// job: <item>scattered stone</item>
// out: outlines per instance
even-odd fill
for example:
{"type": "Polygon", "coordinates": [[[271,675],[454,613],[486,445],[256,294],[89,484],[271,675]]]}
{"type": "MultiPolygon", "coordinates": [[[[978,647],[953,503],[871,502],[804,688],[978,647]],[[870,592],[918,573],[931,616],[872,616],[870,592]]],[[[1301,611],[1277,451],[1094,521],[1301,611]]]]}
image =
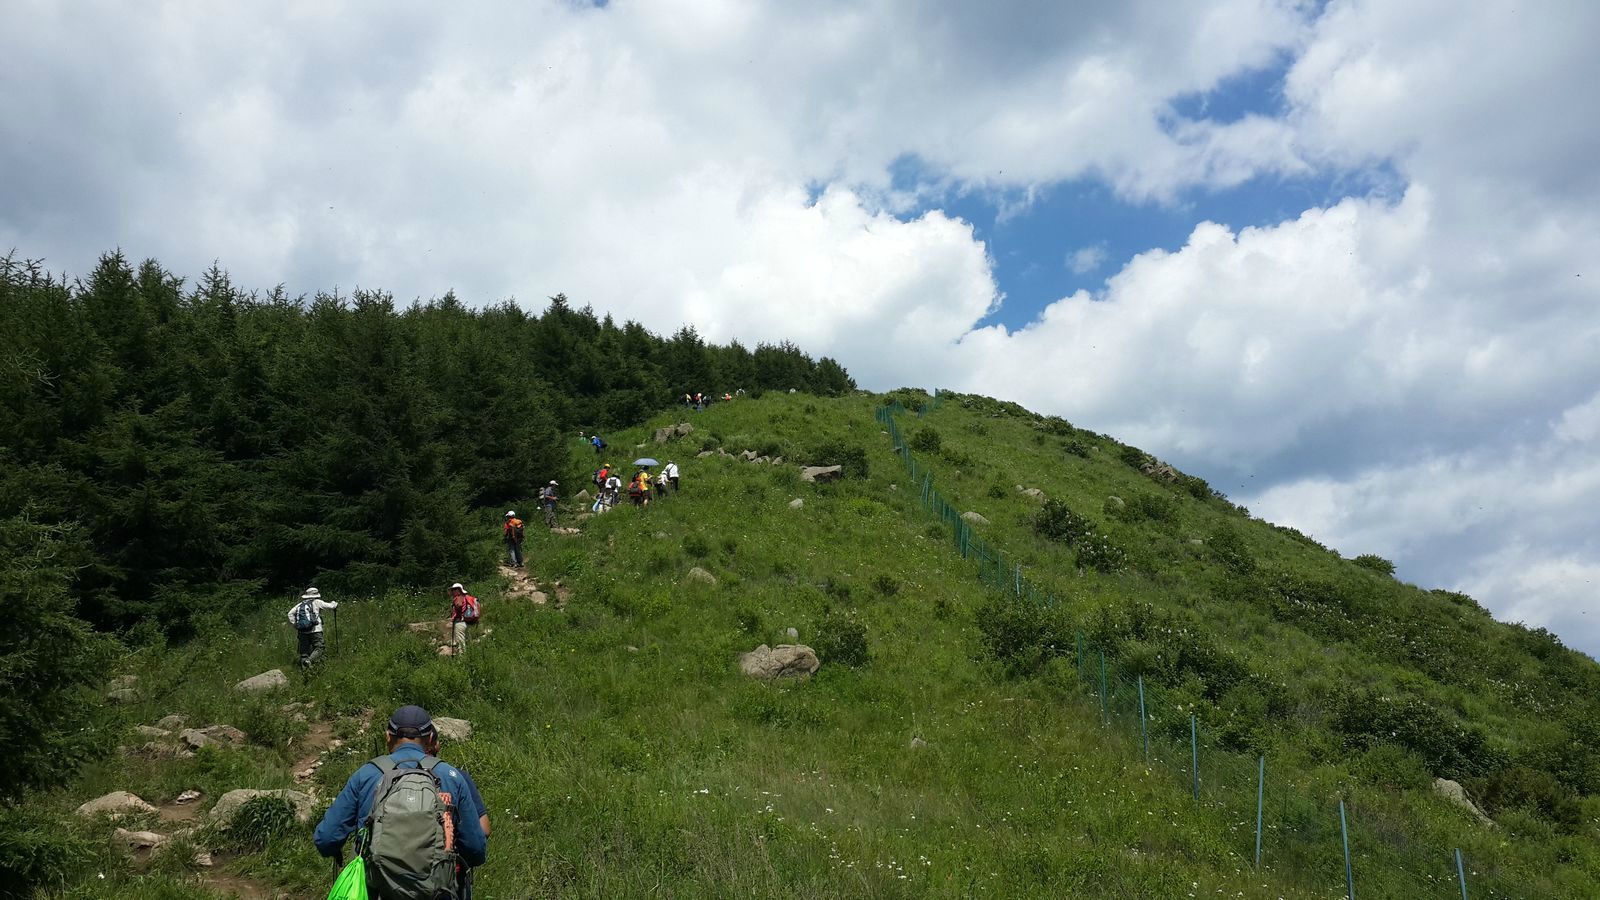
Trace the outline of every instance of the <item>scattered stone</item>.
{"type": "Polygon", "coordinates": [[[1481,823],[1491,827],[1495,826],[1494,822],[1468,798],[1464,789],[1459,783],[1452,780],[1441,778],[1435,778],[1433,785],[1435,792],[1449,802],[1473,814],[1481,823]]]}
{"type": "Polygon", "coordinates": [[[913,750],[919,749],[927,746],[927,744],[924,740],[917,736],[913,736],[909,743],[909,748],[913,750]]]}
{"type": "Polygon", "coordinates": [[[680,423],[674,426],[666,426],[656,429],[653,434],[653,441],[658,444],[665,443],[674,438],[688,435],[695,430],[690,423],[680,423]]]}
{"type": "Polygon", "coordinates": [[[455,649],[453,645],[442,645],[437,648],[437,655],[444,656],[455,656],[455,649]]]}
{"type": "Polygon", "coordinates": [[[715,455],[715,451],[711,450],[704,450],[695,455],[697,459],[703,459],[715,455]]]}
{"type": "Polygon", "coordinates": [[[640,649],[636,646],[632,645],[627,645],[625,648],[627,652],[632,653],[638,653],[640,649]]]}
{"type": "Polygon", "coordinates": [[[842,466],[835,465],[831,466],[809,467],[802,469],[801,477],[804,482],[826,482],[838,479],[842,474],[842,466]]]}
{"type": "Polygon", "coordinates": [[[889,486],[889,491],[898,491],[898,485],[892,482],[889,486]]]}
{"type": "Polygon", "coordinates": [[[139,682],[139,676],[130,674],[126,674],[115,677],[108,685],[108,689],[125,688],[135,687],[139,682]]]}
{"type": "Polygon", "coordinates": [[[434,724],[440,737],[445,740],[462,741],[469,740],[473,733],[473,726],[469,721],[457,718],[443,717],[434,717],[434,724]]]}
{"type": "Polygon", "coordinates": [[[169,738],[173,735],[170,731],[157,727],[145,725],[137,725],[134,730],[138,735],[155,740],[160,740],[169,738]]]}
{"type": "Polygon", "coordinates": [[[262,797],[279,798],[287,801],[294,807],[297,821],[304,823],[311,819],[313,800],[307,793],[288,789],[265,790],[261,789],[237,789],[228,792],[218,799],[209,814],[211,821],[220,828],[225,829],[229,827],[243,805],[251,800],[262,797]]]}
{"type": "Polygon", "coordinates": [[[190,747],[197,750],[207,747],[220,746],[220,741],[201,731],[193,729],[185,729],[180,736],[181,740],[190,747]]]}
{"type": "Polygon", "coordinates": [[[662,531],[658,531],[653,534],[655,539],[659,540],[663,540],[668,538],[669,536],[666,532],[662,531]]]}
{"type": "Polygon", "coordinates": [[[186,804],[194,802],[200,799],[204,796],[201,791],[190,789],[183,792],[178,795],[174,802],[180,804],[186,804]]]}
{"type": "Polygon", "coordinates": [[[533,591],[529,596],[530,601],[537,605],[545,605],[548,601],[548,597],[543,591],[533,591]]]}
{"type": "Polygon", "coordinates": [[[271,691],[287,686],[288,680],[281,669],[273,669],[239,682],[233,687],[237,691],[248,693],[255,693],[271,691]]]}
{"type": "Polygon", "coordinates": [[[106,693],[106,699],[114,703],[124,705],[137,702],[139,698],[138,692],[133,688],[120,688],[111,690],[106,693]]]}
{"type": "Polygon", "coordinates": [[[1140,471],[1147,476],[1154,479],[1170,483],[1178,480],[1179,474],[1174,468],[1169,465],[1155,461],[1150,461],[1140,467],[1140,471]]]}
{"type": "Polygon", "coordinates": [[[694,431],[694,427],[690,423],[684,422],[678,424],[675,428],[675,436],[686,436],[694,431]]]}
{"type": "Polygon", "coordinates": [[[1204,540],[1199,538],[1190,538],[1187,542],[1188,544],[1196,546],[1200,546],[1204,544],[1204,540]]]}
{"type": "Polygon", "coordinates": [[[304,783],[310,781],[315,775],[320,765],[320,760],[313,763],[307,767],[294,773],[294,780],[298,783],[304,783]]]}
{"type": "Polygon", "coordinates": [[[183,745],[164,740],[148,742],[131,752],[141,757],[154,760],[159,759],[187,759],[195,757],[194,751],[183,745]]]}
{"type": "Polygon", "coordinates": [[[644,449],[646,446],[646,444],[641,442],[635,445],[635,449],[644,449]]]}
{"type": "Polygon", "coordinates": [[[574,500],[588,501],[592,500],[592,496],[588,490],[584,489],[579,492],[575,497],[574,500]]]}
{"type": "Polygon", "coordinates": [[[753,462],[757,460],[759,455],[755,450],[745,450],[741,455],[742,458],[747,461],[753,462]]]}
{"type": "Polygon", "coordinates": [[[766,464],[770,463],[770,458],[766,456],[761,456],[751,461],[757,464],[766,464]]]}
{"type": "Polygon", "coordinates": [[[687,574],[690,579],[711,585],[715,585],[717,581],[716,577],[708,571],[697,566],[690,569],[687,574]]]}
{"type": "Polygon", "coordinates": [[[791,640],[798,641],[799,637],[799,633],[797,629],[791,626],[785,629],[786,636],[791,640]]]}
{"type": "Polygon", "coordinates": [[[1125,501],[1120,496],[1114,495],[1107,495],[1107,503],[1111,504],[1120,509],[1125,507],[1126,505],[1125,501]]]}
{"type": "Polygon", "coordinates": [[[800,509],[804,507],[804,500],[801,498],[797,498],[789,502],[788,507],[792,509],[800,509]]]}
{"type": "Polygon", "coordinates": [[[771,459],[771,464],[775,466],[782,465],[784,461],[784,457],[778,456],[771,459]]]}
{"type": "Polygon", "coordinates": [[[1045,499],[1045,494],[1041,489],[1035,488],[1025,488],[1018,486],[1019,491],[1025,495],[1035,499],[1041,500],[1045,499]]]}
{"type": "Polygon", "coordinates": [[[967,511],[960,516],[966,522],[977,525],[989,525],[990,523],[984,516],[974,511],[967,511]]]}
{"type": "Polygon", "coordinates": [[[134,852],[151,850],[159,847],[166,843],[169,838],[165,835],[148,831],[131,831],[119,827],[114,832],[113,839],[116,843],[128,850],[134,852]]]}
{"type": "Polygon", "coordinates": [[[84,803],[77,808],[78,815],[88,817],[106,814],[114,818],[130,815],[157,812],[156,808],[136,795],[126,791],[115,791],[84,803]]]}
{"type": "Polygon", "coordinates": [[[788,677],[806,678],[820,669],[820,662],[812,648],[802,645],[780,645],[774,649],[762,644],[753,650],[739,655],[738,662],[741,672],[750,677],[766,680],[788,677]]]}
{"type": "Polygon", "coordinates": [[[203,851],[198,851],[194,855],[193,860],[194,866],[205,868],[212,868],[215,864],[212,856],[209,852],[203,851]]]}

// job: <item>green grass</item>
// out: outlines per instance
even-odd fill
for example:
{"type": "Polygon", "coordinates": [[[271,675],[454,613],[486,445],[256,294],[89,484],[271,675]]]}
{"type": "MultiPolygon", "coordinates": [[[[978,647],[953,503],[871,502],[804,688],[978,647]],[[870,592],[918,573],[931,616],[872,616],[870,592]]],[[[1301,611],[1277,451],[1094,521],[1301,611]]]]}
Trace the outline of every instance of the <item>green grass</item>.
{"type": "MultiPolygon", "coordinates": [[[[1277,859],[1252,872],[1253,835],[1227,788],[1238,772],[1209,772],[1204,804],[1163,763],[1145,764],[1125,718],[1103,727],[1068,658],[1017,678],[985,653],[975,619],[989,594],[920,505],[873,414],[876,399],[769,395],[659,419],[609,438],[612,463],[647,454],[681,464],[685,493],[588,520],[577,537],[530,528],[529,567],[547,587],[558,578],[574,593],[566,610],[502,602],[500,585],[472,582],[493,633],[461,660],[436,657],[404,624],[440,612],[452,573],[440,573],[439,591],[341,599],[337,650],[310,679],[295,672],[286,598],[273,599],[240,630],[216,630],[183,647],[140,650],[126,661],[150,700],[126,710],[129,726],[181,711],[195,724],[226,722],[281,739],[294,736],[276,704],[313,700],[320,714],[346,717],[412,702],[475,722],[475,738],[442,751],[479,781],[494,825],[490,861],[478,874],[478,897],[773,896],[1339,896],[1343,888],[1339,858],[1277,859]],[[809,682],[758,684],[737,674],[734,655],[798,629],[801,643],[819,643],[819,625],[846,616],[866,626],[869,660],[859,667],[828,660],[809,682]],[[693,456],[710,439],[731,452],[754,449],[810,464],[826,445],[864,447],[870,474],[823,486],[800,483],[797,469],[693,456]],[[240,703],[228,686],[272,666],[290,672],[291,687],[271,703],[240,703]],[[696,432],[663,447],[636,448],[653,427],[688,418],[696,432]],[[715,574],[714,587],[685,578],[693,565],[715,574]]],[[[1241,518],[1215,503],[1183,502],[1138,551],[1140,572],[1081,576],[1060,548],[1035,538],[1028,522],[1037,503],[1014,492],[1020,482],[1098,513],[1105,494],[1155,490],[1115,458],[1069,456],[1027,424],[947,404],[929,417],[956,463],[937,458],[941,488],[991,518],[993,539],[1018,553],[1030,577],[1053,586],[1085,624],[1101,609],[1139,601],[1186,611],[1281,680],[1303,686],[1352,677],[1397,678],[1411,670],[1340,647],[1337,653],[1266,615],[1230,607],[1207,590],[1215,565],[1188,537],[1241,518]]],[[[295,751],[278,742],[173,761],[105,760],[51,802],[57,813],[110,789],[126,788],[156,803],[198,786],[210,801],[232,787],[289,787],[295,751]]],[[[208,897],[172,854],[143,872],[95,844],[106,829],[73,825],[94,854],[48,897],[208,897]]],[[[311,849],[308,828],[226,862],[229,869],[308,898],[326,890],[333,874],[311,849]]],[[[1459,815],[1413,790],[1364,793],[1388,821],[1465,834],[1459,815]]],[[[1339,754],[1286,738],[1280,778],[1331,786],[1346,778],[1339,754]]],[[[1550,846],[1506,826],[1499,858],[1529,868],[1591,835],[1548,835],[1550,846]]],[[[359,763],[379,751],[374,733],[353,739],[318,774],[321,797],[330,797],[359,763]]],[[[1254,553],[1333,567],[1347,564],[1257,526],[1245,535],[1254,553]]],[[[497,509],[481,512],[484,559],[497,552],[497,509]]],[[[1592,848],[1548,870],[1584,889],[1573,868],[1591,865],[1592,848]]],[[[562,482],[575,492],[593,467],[588,453],[562,482]]],[[[1485,715],[1512,715],[1468,692],[1485,715]]]]}

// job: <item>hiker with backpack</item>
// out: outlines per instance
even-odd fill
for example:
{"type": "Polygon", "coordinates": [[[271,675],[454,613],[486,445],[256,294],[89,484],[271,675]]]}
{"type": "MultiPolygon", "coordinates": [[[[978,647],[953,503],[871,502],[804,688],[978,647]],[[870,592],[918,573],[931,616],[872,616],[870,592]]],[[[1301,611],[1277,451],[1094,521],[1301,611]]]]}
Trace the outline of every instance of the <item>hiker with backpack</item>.
{"type": "Polygon", "coordinates": [[[297,631],[299,663],[302,668],[308,668],[323,655],[325,647],[321,612],[328,610],[337,610],[338,603],[323,600],[319,590],[314,586],[308,588],[288,614],[288,620],[297,631]]]}
{"type": "Polygon", "coordinates": [[[355,851],[365,871],[366,896],[376,900],[465,900],[470,894],[470,868],[484,864],[487,852],[486,811],[475,787],[465,773],[438,759],[438,733],[427,711],[410,704],[395,711],[385,730],[387,753],[362,765],[352,774],[314,831],[313,840],[318,852],[344,866],[344,843],[353,834],[357,835],[355,851]]]}
{"type": "Polygon", "coordinates": [[[591,435],[590,442],[597,457],[608,445],[604,442],[598,434],[591,435]]]}
{"type": "Polygon", "coordinates": [[[546,525],[553,530],[556,526],[556,508],[559,501],[558,490],[559,483],[555,480],[551,480],[548,485],[541,489],[539,496],[540,503],[544,510],[546,525]]]}
{"type": "Polygon", "coordinates": [[[463,584],[458,582],[451,585],[451,618],[453,655],[458,656],[464,654],[466,648],[468,626],[477,624],[481,617],[481,602],[474,596],[467,592],[463,584]]]}
{"type": "Polygon", "coordinates": [[[669,460],[663,470],[659,480],[666,482],[670,482],[672,490],[675,492],[681,491],[679,469],[676,463],[669,460]]]}
{"type": "Polygon", "coordinates": [[[516,515],[514,510],[508,510],[505,516],[505,522],[503,526],[503,536],[508,549],[510,560],[510,566],[514,568],[522,568],[524,564],[523,548],[524,538],[524,523],[516,515]]]}

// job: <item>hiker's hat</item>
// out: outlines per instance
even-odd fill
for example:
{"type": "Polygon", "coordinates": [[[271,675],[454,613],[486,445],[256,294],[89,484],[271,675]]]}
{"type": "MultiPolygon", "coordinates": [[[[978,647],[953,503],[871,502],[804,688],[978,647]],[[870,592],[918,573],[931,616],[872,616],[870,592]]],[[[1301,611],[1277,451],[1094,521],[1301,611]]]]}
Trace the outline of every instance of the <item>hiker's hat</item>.
{"type": "Polygon", "coordinates": [[[515,516],[515,510],[509,510],[505,513],[505,517],[511,518],[515,516]]]}
{"type": "Polygon", "coordinates": [[[551,485],[556,485],[560,484],[556,480],[552,479],[549,483],[551,485]]]}
{"type": "Polygon", "coordinates": [[[313,600],[320,599],[321,595],[319,590],[314,586],[309,588],[301,594],[301,600],[313,600]]]}
{"type": "Polygon", "coordinates": [[[396,710],[389,720],[387,729],[390,734],[398,737],[417,738],[427,737],[435,734],[436,730],[432,718],[425,709],[415,705],[407,705],[396,710]]]}
{"type": "Polygon", "coordinates": [[[465,592],[466,590],[463,584],[459,582],[451,584],[450,589],[453,590],[457,590],[465,592]]]}

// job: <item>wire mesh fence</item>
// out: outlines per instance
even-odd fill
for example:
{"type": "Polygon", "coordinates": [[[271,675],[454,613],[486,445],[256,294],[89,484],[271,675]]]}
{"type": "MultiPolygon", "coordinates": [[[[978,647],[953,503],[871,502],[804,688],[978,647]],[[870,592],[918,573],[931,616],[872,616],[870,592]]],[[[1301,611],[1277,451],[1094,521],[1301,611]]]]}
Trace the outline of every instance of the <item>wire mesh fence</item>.
{"type": "MultiPolygon", "coordinates": [[[[1500,870],[1491,858],[1476,866],[1471,854],[1401,826],[1402,812],[1380,792],[1367,790],[1335,770],[1279,770],[1267,756],[1228,748],[1203,725],[1208,718],[1193,700],[1187,705],[1159,684],[1148,681],[1079,632],[1071,655],[1084,712],[1128,739],[1129,749],[1153,769],[1164,772],[1191,793],[1194,802],[1215,812],[1228,829],[1227,840],[1245,863],[1314,895],[1354,897],[1358,885],[1365,896],[1398,897],[1526,898],[1532,900],[1581,895],[1555,892],[1530,884],[1516,873],[1500,870]]],[[[1025,576],[1021,562],[986,539],[936,487],[932,469],[914,455],[895,417],[914,414],[898,401],[890,401],[875,413],[911,478],[921,505],[947,528],[957,551],[972,564],[981,583],[1020,602],[1057,606],[1057,595],[1025,576]]],[[[937,395],[913,413],[920,418],[937,409],[942,397],[937,395]]]]}

